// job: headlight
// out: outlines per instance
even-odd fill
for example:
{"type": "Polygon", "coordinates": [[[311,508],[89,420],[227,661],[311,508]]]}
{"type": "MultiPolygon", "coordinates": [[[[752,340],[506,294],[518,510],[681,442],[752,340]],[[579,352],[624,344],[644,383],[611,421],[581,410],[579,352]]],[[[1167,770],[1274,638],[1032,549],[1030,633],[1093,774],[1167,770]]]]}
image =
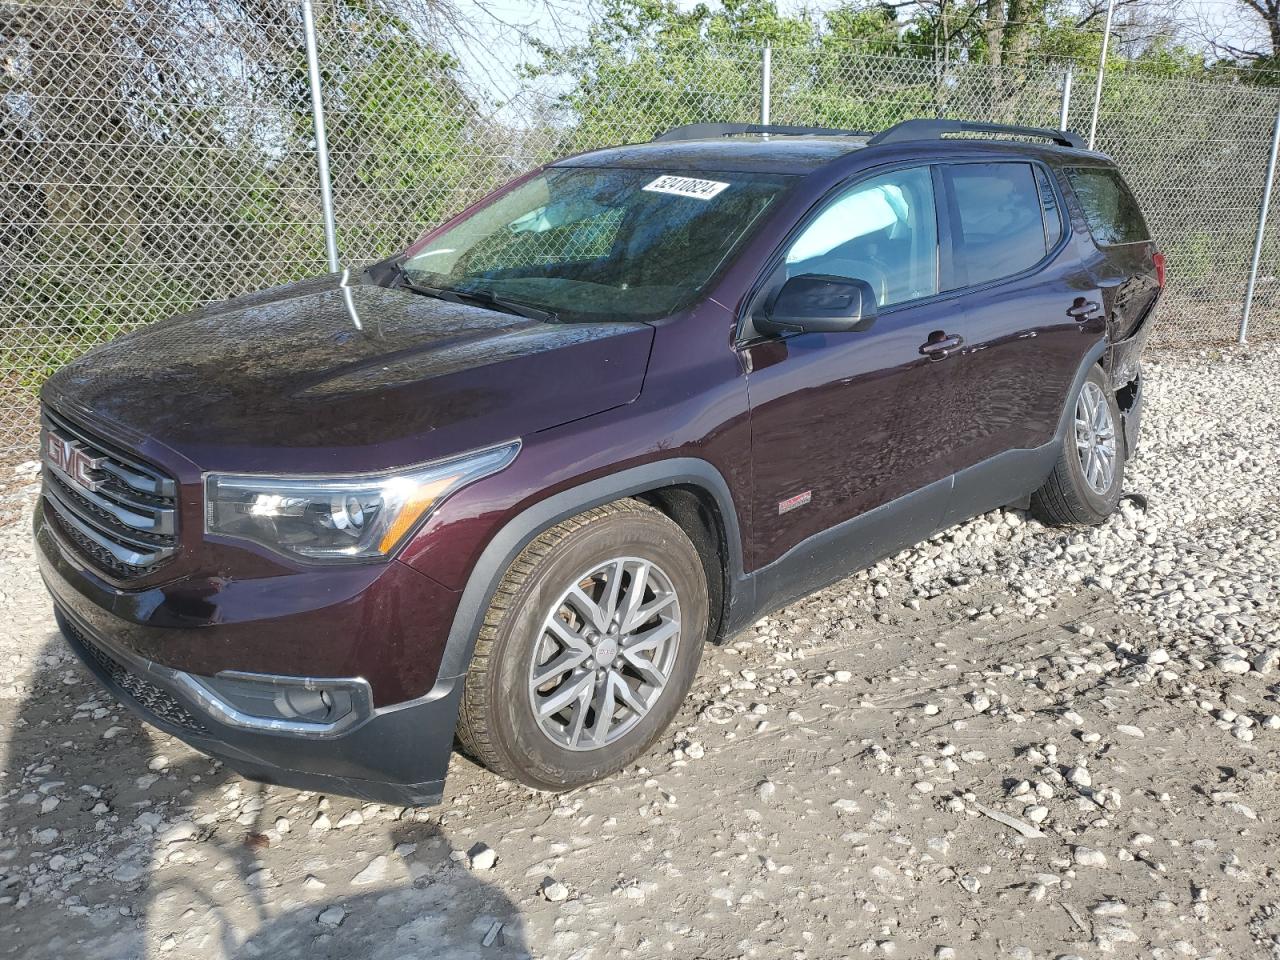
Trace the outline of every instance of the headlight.
{"type": "Polygon", "coordinates": [[[206,532],[253,541],[274,550],[309,560],[354,560],[385,557],[393,553],[435,506],[461,487],[503,469],[512,462],[520,448],[519,440],[453,458],[383,474],[325,478],[209,474],[206,479],[206,532]]]}

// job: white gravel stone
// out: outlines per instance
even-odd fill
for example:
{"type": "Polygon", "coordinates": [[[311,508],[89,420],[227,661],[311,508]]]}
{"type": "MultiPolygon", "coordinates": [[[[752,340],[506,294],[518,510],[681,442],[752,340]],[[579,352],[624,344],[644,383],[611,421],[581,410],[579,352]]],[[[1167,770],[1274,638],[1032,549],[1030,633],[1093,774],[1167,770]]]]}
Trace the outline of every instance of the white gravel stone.
{"type": "Polygon", "coordinates": [[[337,829],[360,826],[364,823],[364,815],[359,811],[353,810],[343,815],[338,821],[336,825],[337,829]]]}
{"type": "Polygon", "coordinates": [[[1104,867],[1107,862],[1107,857],[1102,851],[1086,846],[1075,846],[1073,850],[1073,860],[1077,865],[1091,867],[1104,867]]]}
{"type": "Polygon", "coordinates": [[[1252,670],[1263,675],[1271,674],[1280,664],[1280,646],[1273,646],[1265,649],[1256,655],[1250,662],[1252,670]]]}
{"type": "Polygon", "coordinates": [[[540,887],[540,891],[543,897],[548,901],[557,903],[562,902],[568,899],[570,894],[568,887],[563,883],[548,876],[544,881],[540,887]]]}
{"type": "Polygon", "coordinates": [[[194,822],[187,820],[173,823],[162,831],[158,837],[159,842],[166,845],[193,840],[198,834],[198,829],[194,822]]]}
{"type": "Polygon", "coordinates": [[[388,858],[384,855],[380,855],[375,858],[352,879],[352,884],[358,886],[367,885],[380,882],[386,878],[388,869],[388,858]]]}

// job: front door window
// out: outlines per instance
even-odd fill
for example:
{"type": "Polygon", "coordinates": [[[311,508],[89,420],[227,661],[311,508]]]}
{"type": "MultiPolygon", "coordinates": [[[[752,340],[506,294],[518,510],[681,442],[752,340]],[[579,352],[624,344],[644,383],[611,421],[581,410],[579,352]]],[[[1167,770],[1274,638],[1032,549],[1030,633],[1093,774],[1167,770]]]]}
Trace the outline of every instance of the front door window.
{"type": "Polygon", "coordinates": [[[932,176],[928,166],[893,171],[858,183],[836,198],[793,241],[785,256],[787,276],[817,274],[865,280],[875,290],[880,308],[933,295],[938,292],[938,240],[932,176]]]}

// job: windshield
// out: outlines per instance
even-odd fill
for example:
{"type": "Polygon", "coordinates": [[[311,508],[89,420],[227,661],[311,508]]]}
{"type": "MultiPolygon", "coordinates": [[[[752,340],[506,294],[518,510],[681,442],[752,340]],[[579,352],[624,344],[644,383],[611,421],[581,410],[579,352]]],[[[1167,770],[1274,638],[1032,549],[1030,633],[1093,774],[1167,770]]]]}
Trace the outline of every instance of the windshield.
{"type": "Polygon", "coordinates": [[[408,279],[417,286],[495,297],[544,310],[562,320],[639,320],[659,318],[690,302],[709,282],[793,179],[785,175],[732,173],[694,176],[652,170],[558,167],[547,170],[488,204],[411,253],[402,266],[408,279]]]}

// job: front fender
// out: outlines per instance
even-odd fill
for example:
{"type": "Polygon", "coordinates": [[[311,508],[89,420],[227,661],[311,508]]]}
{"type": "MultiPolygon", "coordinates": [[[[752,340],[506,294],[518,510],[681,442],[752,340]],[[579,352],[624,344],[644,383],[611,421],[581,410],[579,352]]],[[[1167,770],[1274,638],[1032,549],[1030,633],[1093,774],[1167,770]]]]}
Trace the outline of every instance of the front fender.
{"type": "Polygon", "coordinates": [[[566,489],[533,504],[511,519],[492,537],[470,572],[451,626],[436,683],[451,684],[467,672],[482,621],[503,575],[524,547],[546,529],[585,510],[633,495],[676,485],[697,486],[714,498],[722,518],[727,549],[730,629],[741,622],[737,614],[753,609],[752,581],[744,576],[742,537],[729,487],[720,472],[709,462],[695,458],[670,458],[633,467],[566,489]]]}

